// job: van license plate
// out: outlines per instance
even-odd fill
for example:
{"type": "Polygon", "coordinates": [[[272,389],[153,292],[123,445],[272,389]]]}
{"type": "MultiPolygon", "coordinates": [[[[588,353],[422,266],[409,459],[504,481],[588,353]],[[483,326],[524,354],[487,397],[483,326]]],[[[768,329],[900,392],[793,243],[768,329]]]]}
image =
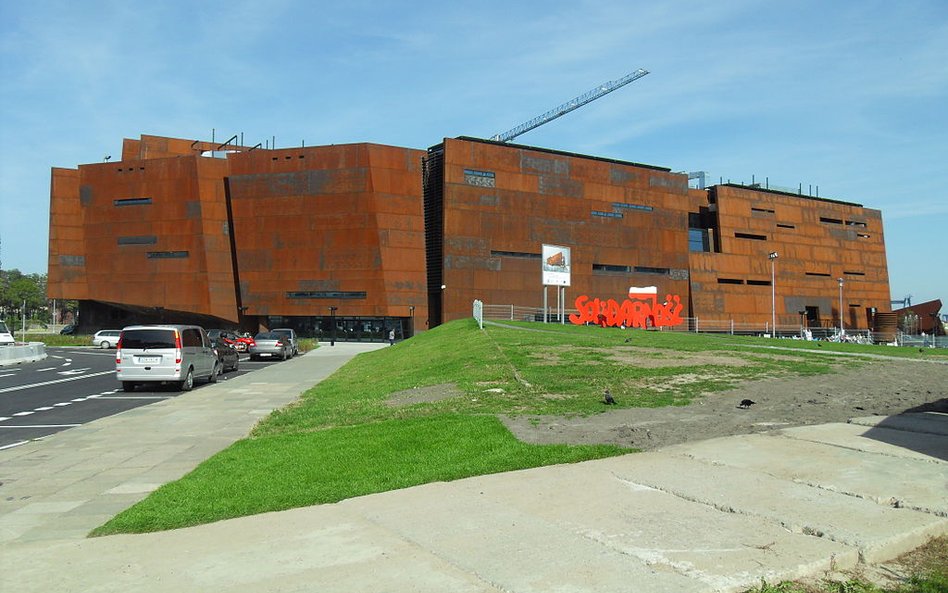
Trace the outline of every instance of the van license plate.
{"type": "Polygon", "coordinates": [[[135,360],[140,364],[153,364],[160,363],[162,357],[158,356],[140,356],[135,360]]]}

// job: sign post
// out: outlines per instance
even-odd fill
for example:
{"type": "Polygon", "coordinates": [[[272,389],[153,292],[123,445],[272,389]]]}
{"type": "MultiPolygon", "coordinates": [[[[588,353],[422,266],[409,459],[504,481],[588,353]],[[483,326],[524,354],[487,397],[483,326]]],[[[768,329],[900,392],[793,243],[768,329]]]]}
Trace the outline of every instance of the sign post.
{"type": "Polygon", "coordinates": [[[542,284],[544,288],[544,322],[548,322],[549,314],[547,293],[547,286],[557,286],[556,296],[557,300],[557,317],[560,323],[565,323],[566,286],[570,286],[571,256],[571,251],[570,247],[542,244],[541,267],[542,284]]]}

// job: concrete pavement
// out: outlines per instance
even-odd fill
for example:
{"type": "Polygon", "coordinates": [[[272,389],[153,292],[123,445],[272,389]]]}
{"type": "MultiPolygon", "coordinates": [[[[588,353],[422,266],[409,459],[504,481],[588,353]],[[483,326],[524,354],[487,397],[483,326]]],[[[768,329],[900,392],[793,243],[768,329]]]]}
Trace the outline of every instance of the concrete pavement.
{"type": "Polygon", "coordinates": [[[243,518],[169,532],[87,539],[84,534],[164,482],[175,478],[245,433],[263,414],[288,402],[341,363],[351,345],[337,344],[335,352],[327,348],[231,381],[58,434],[43,441],[0,453],[0,591],[389,591],[486,592],[609,591],[690,592],[739,591],[759,584],[762,577],[772,582],[887,560],[948,531],[948,416],[933,413],[856,419],[850,423],[793,428],[681,445],[655,452],[432,484],[313,507],[243,518]]]}

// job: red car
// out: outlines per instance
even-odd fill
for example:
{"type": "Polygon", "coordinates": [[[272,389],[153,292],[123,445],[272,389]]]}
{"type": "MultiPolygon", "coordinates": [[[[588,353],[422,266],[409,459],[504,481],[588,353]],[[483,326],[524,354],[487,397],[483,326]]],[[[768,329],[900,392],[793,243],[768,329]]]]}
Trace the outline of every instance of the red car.
{"type": "Polygon", "coordinates": [[[247,352],[250,346],[254,345],[254,341],[252,337],[246,336],[242,336],[232,331],[219,329],[210,329],[207,333],[210,338],[215,341],[219,340],[229,345],[239,352],[247,352]]]}
{"type": "Polygon", "coordinates": [[[247,352],[249,348],[255,346],[255,342],[254,338],[249,335],[238,335],[234,347],[239,352],[247,352]]]}

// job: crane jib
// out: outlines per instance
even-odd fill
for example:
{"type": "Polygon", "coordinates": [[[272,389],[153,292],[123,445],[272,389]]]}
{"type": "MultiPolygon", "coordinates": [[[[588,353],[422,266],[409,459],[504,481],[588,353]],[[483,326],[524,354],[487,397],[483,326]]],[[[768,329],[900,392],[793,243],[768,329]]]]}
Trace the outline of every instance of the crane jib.
{"type": "Polygon", "coordinates": [[[503,142],[507,142],[524,133],[551,121],[599,98],[648,74],[646,69],[638,69],[633,72],[619,79],[607,82],[577,97],[506,132],[492,136],[489,140],[503,142]]]}

